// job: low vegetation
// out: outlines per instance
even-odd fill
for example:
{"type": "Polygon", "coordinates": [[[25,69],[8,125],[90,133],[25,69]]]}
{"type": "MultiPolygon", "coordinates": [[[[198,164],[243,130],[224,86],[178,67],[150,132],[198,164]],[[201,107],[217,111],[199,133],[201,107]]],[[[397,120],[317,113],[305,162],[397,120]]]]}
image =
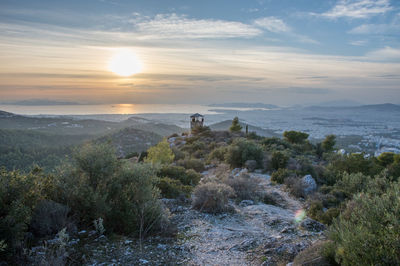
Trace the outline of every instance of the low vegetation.
{"type": "MultiPolygon", "coordinates": [[[[62,161],[62,165],[50,174],[32,165],[29,172],[2,168],[0,174],[0,259],[16,264],[24,264],[22,251],[34,245],[38,240],[51,238],[60,233],[73,235],[83,228],[90,228],[102,234],[118,234],[134,236],[142,239],[148,235],[159,234],[169,226],[167,214],[159,198],[191,200],[192,208],[212,214],[233,211],[231,204],[245,200],[280,205],[275,196],[259,191],[258,179],[249,177],[242,169],[270,174],[272,182],[278,184],[295,197],[302,198],[306,204],[308,216],[329,226],[328,240],[305,252],[295,261],[305,261],[314,256],[325,263],[347,265],[400,265],[399,227],[400,211],[400,154],[384,153],[376,158],[361,154],[340,154],[335,151],[336,136],[329,135],[319,143],[313,144],[309,141],[307,132],[286,131],[281,138],[264,138],[252,133],[246,134],[241,131],[238,119],[234,119],[230,131],[212,131],[208,128],[198,128],[190,135],[175,135],[163,140],[144,153],[131,155],[139,160],[118,159],[116,150],[111,143],[104,142],[81,145],[71,152],[72,156],[62,161]],[[200,173],[214,169],[216,177],[207,179],[200,173]],[[307,179],[311,184],[304,181],[307,174],[307,179]]],[[[61,256],[64,261],[69,259],[61,256]]]]}

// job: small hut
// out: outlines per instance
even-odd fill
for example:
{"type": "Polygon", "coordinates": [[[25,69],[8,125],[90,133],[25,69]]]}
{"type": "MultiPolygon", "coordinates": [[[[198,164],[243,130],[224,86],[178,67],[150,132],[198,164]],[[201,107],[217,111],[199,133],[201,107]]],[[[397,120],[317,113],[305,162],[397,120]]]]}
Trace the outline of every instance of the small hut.
{"type": "Polygon", "coordinates": [[[198,113],[194,114],[190,116],[191,123],[190,121],[191,130],[192,130],[197,127],[203,127],[204,123],[204,116],[198,113]]]}

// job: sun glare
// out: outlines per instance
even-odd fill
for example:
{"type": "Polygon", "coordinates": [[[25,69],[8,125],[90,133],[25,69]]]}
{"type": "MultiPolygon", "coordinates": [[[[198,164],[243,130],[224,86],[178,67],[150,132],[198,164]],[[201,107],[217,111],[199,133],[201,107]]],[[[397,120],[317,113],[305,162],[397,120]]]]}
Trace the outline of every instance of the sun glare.
{"type": "Polygon", "coordinates": [[[112,57],[109,62],[109,63],[108,67],[110,71],[120,76],[125,76],[123,77],[131,76],[131,75],[139,73],[142,69],[142,65],[136,54],[129,50],[118,50],[112,57]]]}

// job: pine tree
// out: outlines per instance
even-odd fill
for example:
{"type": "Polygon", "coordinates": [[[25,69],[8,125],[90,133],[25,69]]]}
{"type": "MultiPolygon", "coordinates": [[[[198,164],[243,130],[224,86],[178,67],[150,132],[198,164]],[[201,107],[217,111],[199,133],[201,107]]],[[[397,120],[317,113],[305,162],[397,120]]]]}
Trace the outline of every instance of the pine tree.
{"type": "Polygon", "coordinates": [[[242,128],[242,127],[239,123],[239,118],[237,117],[235,117],[232,122],[232,124],[229,130],[232,132],[240,132],[242,128]]]}

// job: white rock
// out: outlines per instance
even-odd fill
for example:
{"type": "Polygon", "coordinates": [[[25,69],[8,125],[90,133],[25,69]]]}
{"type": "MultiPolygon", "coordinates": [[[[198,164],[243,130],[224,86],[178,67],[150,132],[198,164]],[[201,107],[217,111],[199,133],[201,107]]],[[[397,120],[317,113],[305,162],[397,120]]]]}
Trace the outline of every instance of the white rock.
{"type": "Polygon", "coordinates": [[[317,187],[316,181],[314,179],[311,175],[305,175],[302,179],[303,186],[304,186],[303,190],[305,195],[307,195],[315,191],[316,191],[317,187]]]}
{"type": "Polygon", "coordinates": [[[139,262],[143,264],[147,264],[150,262],[147,260],[143,259],[139,259],[139,262]]]}

